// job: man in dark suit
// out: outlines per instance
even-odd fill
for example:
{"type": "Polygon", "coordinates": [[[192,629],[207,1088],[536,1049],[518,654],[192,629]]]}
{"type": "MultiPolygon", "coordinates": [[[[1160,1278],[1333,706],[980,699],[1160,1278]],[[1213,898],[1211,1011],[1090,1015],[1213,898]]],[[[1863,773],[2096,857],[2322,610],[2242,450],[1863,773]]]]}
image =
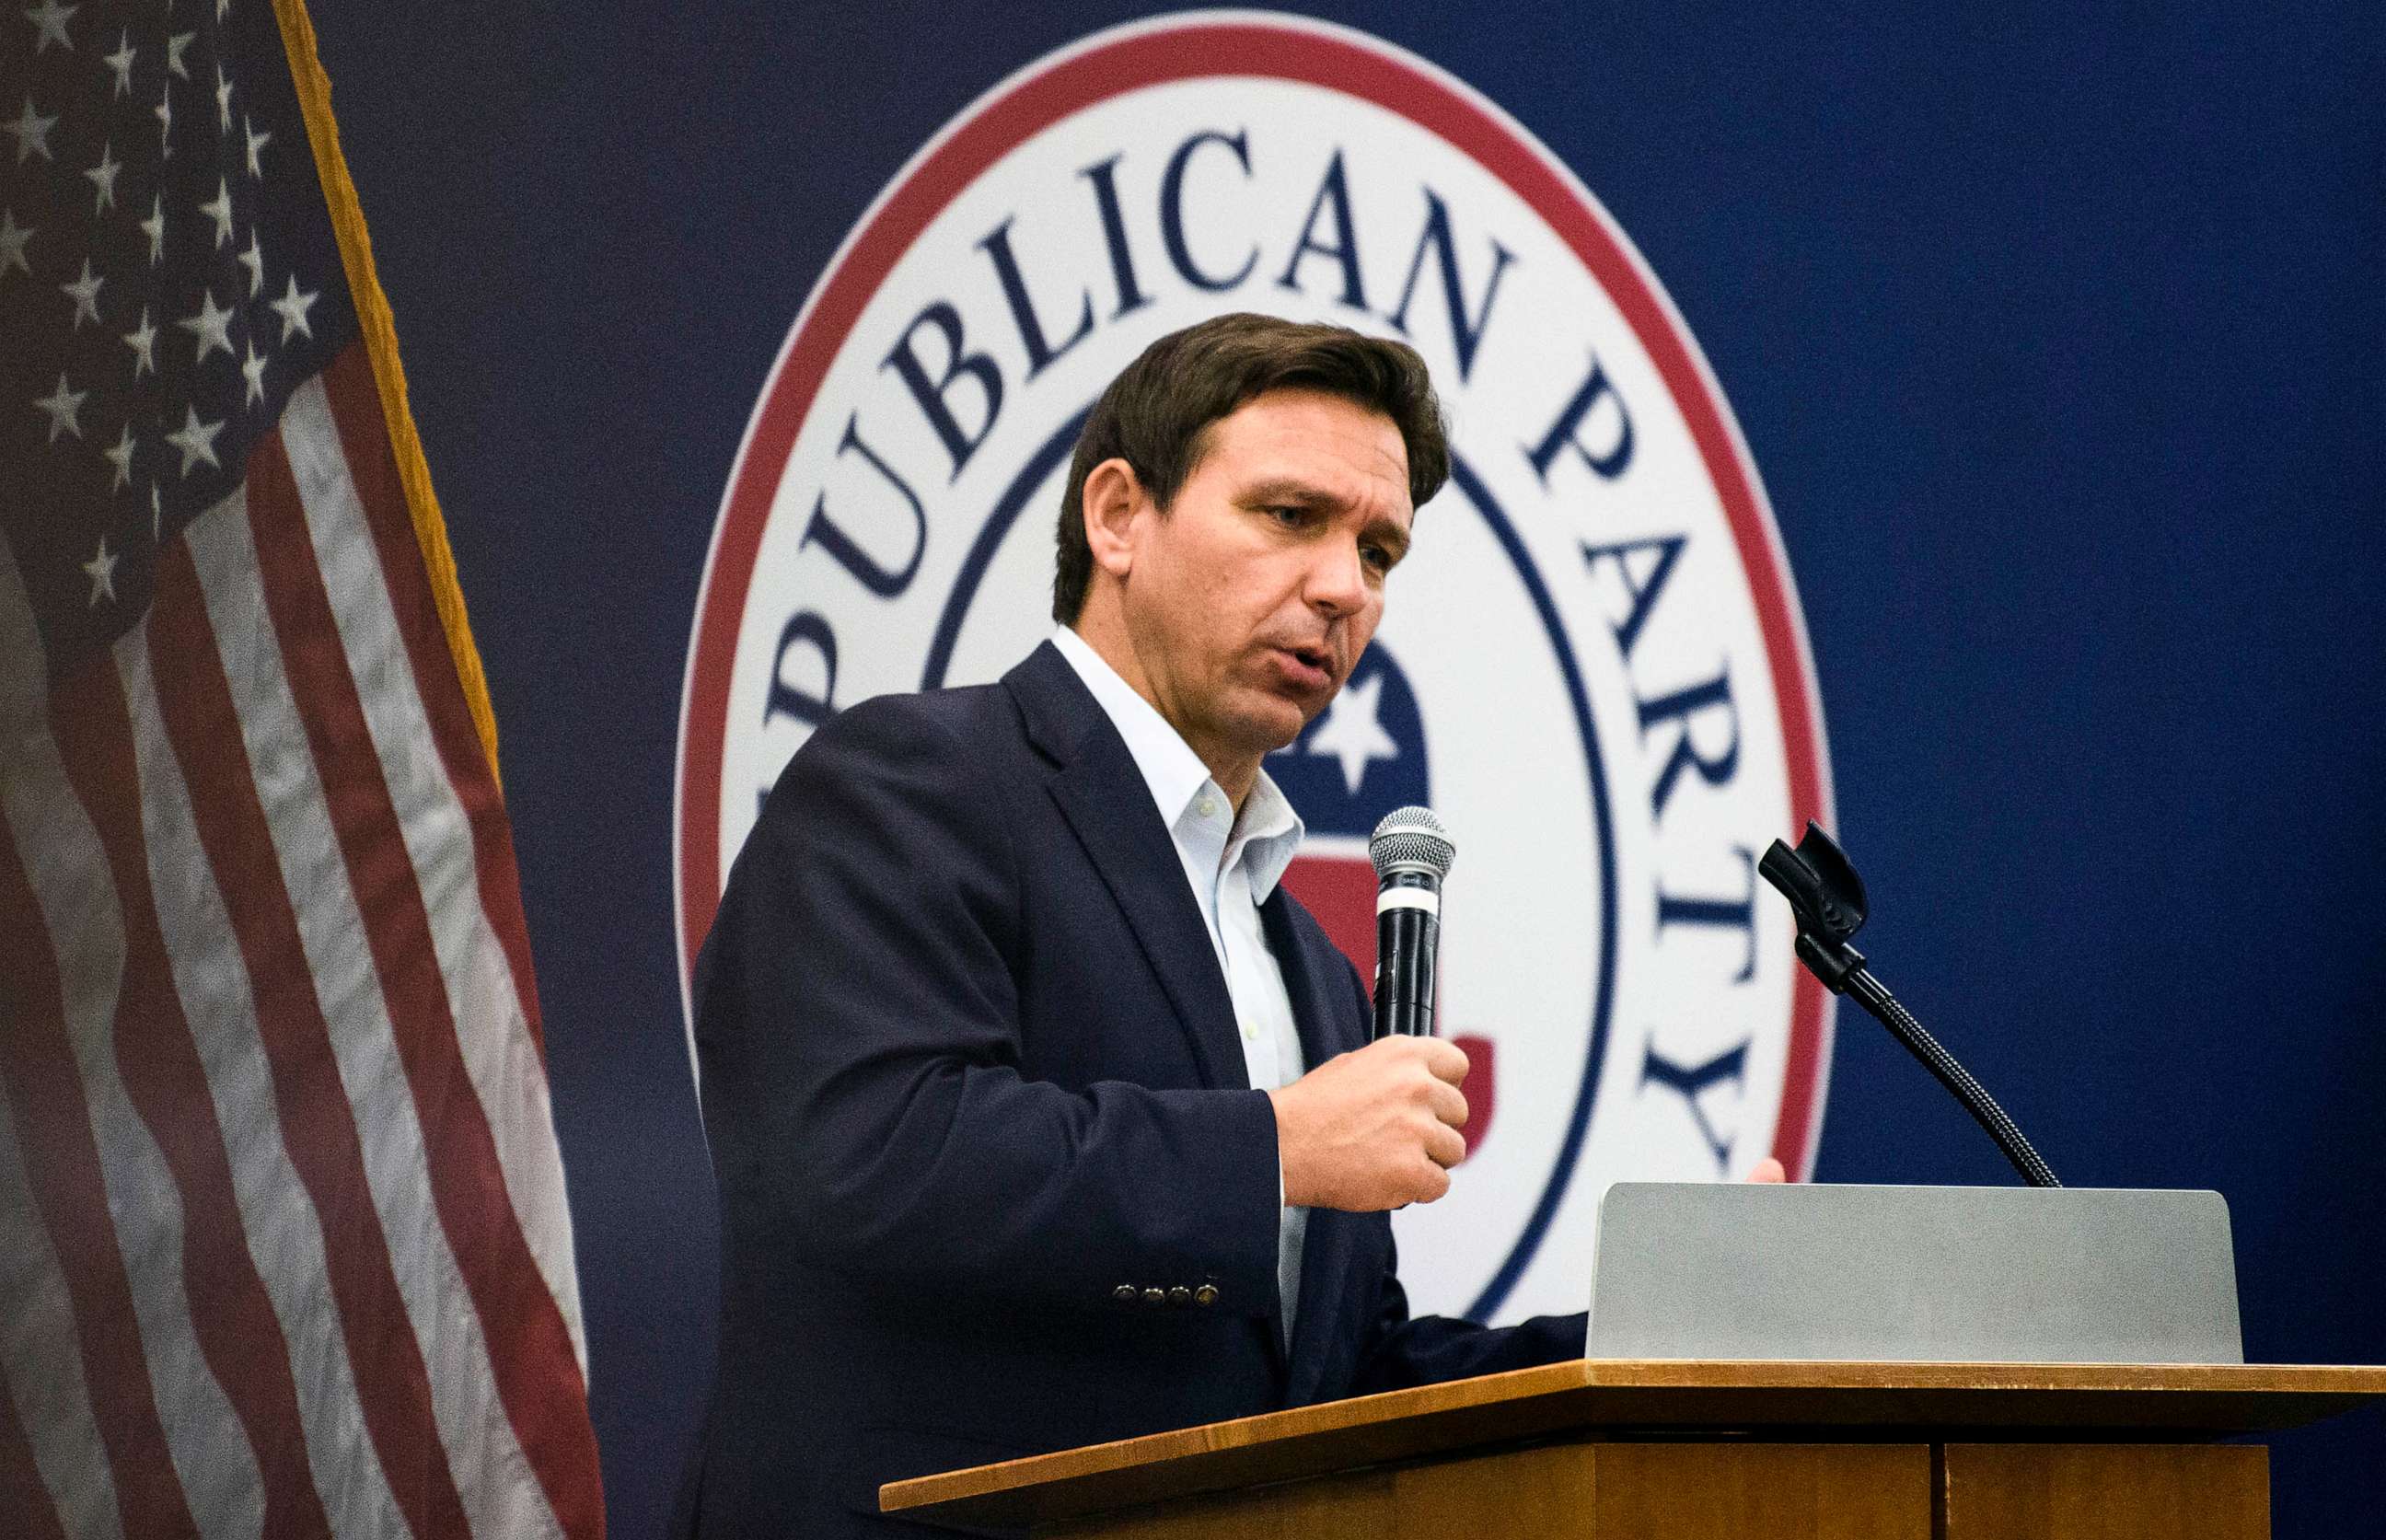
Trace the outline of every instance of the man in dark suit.
{"type": "Polygon", "coordinates": [[[1357,974],[1276,881],[1300,837],[1300,822],[1261,769],[1346,682],[1383,613],[1384,582],[1449,464],[1438,402],[1413,350],[1341,330],[1240,315],[1162,338],[1111,385],[1088,417],[1061,518],[1054,637],[994,685],[874,699],[835,717],[794,757],[735,867],[696,975],[697,1037],[724,1233],[722,1359],[700,1482],[702,1535],[912,1534],[875,1510],[879,1484],[926,1472],[1579,1354],[1582,1318],[1546,1318],[1504,1330],[1407,1315],[1387,1211],[1442,1196],[1463,1148],[1464,1055],[1432,1038],[1368,1043],[1369,1002],[1357,974]]]}

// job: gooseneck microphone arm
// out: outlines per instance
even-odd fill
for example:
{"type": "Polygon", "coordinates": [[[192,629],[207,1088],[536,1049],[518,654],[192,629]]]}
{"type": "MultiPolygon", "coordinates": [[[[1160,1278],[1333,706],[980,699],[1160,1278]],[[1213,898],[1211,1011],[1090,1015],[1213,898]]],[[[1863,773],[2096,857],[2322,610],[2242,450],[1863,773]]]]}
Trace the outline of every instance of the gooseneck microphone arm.
{"type": "Polygon", "coordinates": [[[1776,839],[1760,862],[1760,871],[1789,901],[1797,918],[1796,955],[1832,993],[1851,995],[1929,1070],[1990,1136],[2026,1183],[2034,1187],[2060,1187],[2062,1183],[1993,1097],[1920,1023],[1869,970],[1864,955],[1848,943],[1866,919],[1865,890],[1852,865],[1831,838],[1812,821],[1795,850],[1776,839]]]}

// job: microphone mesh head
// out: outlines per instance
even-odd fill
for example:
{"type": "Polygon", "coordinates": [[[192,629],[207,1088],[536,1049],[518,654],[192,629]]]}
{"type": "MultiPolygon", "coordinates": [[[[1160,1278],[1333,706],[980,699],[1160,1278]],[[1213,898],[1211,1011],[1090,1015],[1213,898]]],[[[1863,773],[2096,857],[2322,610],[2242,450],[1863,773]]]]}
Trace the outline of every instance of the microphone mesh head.
{"type": "Polygon", "coordinates": [[[1437,881],[1447,875],[1454,860],[1455,844],[1437,816],[1425,808],[1413,806],[1394,810],[1380,820],[1369,840],[1369,858],[1380,879],[1398,870],[1424,870],[1431,873],[1437,881]]]}

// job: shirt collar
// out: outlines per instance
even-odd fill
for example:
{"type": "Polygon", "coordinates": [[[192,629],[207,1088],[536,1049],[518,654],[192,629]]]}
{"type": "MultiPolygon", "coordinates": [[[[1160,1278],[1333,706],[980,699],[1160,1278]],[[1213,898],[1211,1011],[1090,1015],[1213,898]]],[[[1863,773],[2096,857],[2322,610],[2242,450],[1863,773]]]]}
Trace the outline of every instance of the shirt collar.
{"type": "MultiPolygon", "coordinates": [[[[1191,805],[1205,788],[1216,789],[1205,764],[1151,703],[1131,686],[1102,656],[1070,627],[1063,625],[1054,631],[1051,642],[1082,680],[1124,741],[1173,837],[1191,805]]],[[[1264,902],[1295,854],[1304,832],[1303,822],[1262,768],[1237,819],[1225,848],[1230,862],[1238,854],[1246,862],[1254,902],[1264,902]]]]}

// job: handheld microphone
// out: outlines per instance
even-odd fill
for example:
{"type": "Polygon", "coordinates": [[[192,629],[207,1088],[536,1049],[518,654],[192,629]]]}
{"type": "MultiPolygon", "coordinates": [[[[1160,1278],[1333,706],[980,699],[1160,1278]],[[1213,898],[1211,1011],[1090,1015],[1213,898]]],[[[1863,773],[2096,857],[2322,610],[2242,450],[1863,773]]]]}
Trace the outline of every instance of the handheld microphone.
{"type": "Polygon", "coordinates": [[[1432,1034],[1440,889],[1454,858],[1455,844],[1435,814],[1422,807],[1406,807],[1389,813],[1378,823],[1369,841],[1369,858],[1379,878],[1377,904],[1377,956],[1374,1000],[1374,1036],[1432,1034]]]}

